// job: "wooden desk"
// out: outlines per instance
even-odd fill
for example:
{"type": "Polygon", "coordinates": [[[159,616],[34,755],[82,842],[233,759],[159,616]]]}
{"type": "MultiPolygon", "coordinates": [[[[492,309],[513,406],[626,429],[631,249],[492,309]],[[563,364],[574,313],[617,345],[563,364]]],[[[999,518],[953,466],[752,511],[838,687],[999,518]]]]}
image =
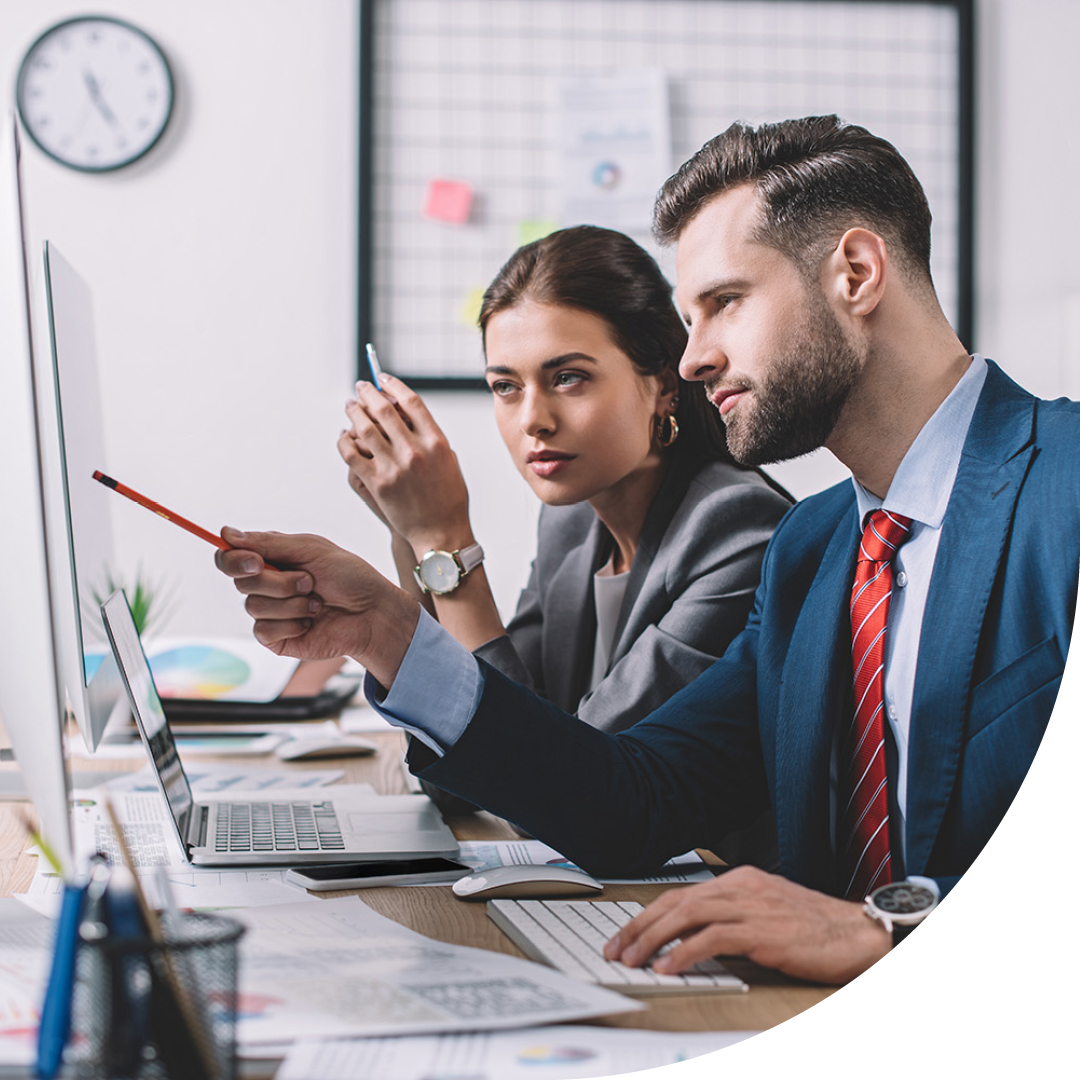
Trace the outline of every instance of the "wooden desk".
{"type": "MultiPolygon", "coordinates": [[[[670,1030],[759,1030],[778,1024],[829,996],[833,988],[803,984],[768,971],[749,962],[735,960],[729,965],[752,986],[749,994],[729,994],[643,997],[649,1010],[593,1022],[625,1027],[670,1030]]],[[[374,910],[425,935],[447,942],[481,947],[521,956],[521,952],[486,916],[485,905],[458,901],[447,887],[358,889],[357,893],[374,910]]],[[[401,764],[404,738],[396,731],[371,736],[381,749],[375,757],[280,765],[293,770],[343,768],[349,781],[370,783],[383,793],[404,793],[407,788],[401,764]]],[[[27,889],[34,874],[35,859],[25,854],[26,838],[14,803],[0,803],[0,896],[27,889]]],[[[459,839],[511,839],[517,835],[504,822],[487,813],[452,819],[450,823],[459,839]]],[[[661,893],[666,886],[607,886],[600,899],[632,899],[646,904],[661,893]]],[[[118,771],[142,766],[140,761],[95,762],[93,769],[104,769],[113,763],[118,771]]],[[[348,891],[322,894],[328,897],[351,895],[348,891]]],[[[260,764],[261,758],[244,758],[245,762],[260,764]]]]}

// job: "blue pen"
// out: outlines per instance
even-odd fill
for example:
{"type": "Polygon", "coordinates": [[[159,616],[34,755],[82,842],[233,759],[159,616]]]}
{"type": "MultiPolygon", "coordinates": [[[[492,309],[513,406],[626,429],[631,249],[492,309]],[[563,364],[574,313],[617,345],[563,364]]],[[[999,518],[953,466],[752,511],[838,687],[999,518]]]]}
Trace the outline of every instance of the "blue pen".
{"type": "Polygon", "coordinates": [[[62,1065],[63,1052],[70,1034],[77,945],[83,907],[89,883],[89,877],[85,882],[65,884],[59,916],[51,968],[39,1024],[36,1075],[40,1080],[53,1080],[62,1065]]]}

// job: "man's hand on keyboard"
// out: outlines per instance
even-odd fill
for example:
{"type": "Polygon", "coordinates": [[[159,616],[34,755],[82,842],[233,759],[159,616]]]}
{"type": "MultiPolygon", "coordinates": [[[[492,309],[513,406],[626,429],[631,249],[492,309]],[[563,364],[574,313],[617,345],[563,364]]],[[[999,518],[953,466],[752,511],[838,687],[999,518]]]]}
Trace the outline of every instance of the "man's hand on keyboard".
{"type": "Polygon", "coordinates": [[[300,659],[323,659],[345,655],[355,657],[384,687],[390,687],[410,643],[419,615],[419,606],[409,595],[389,582],[363,560],[323,538],[314,535],[267,532],[244,533],[227,527],[221,534],[234,550],[215,552],[217,568],[233,579],[236,589],[247,597],[246,610],[254,619],[254,637],[275,653],[300,659]]]}
{"type": "Polygon", "coordinates": [[[605,957],[636,967],[646,963],[664,946],[678,938],[682,941],[652,965],[656,972],[675,974],[704,959],[716,955],[745,956],[759,964],[799,978],[828,983],[843,983],[860,974],[888,952],[893,940],[882,924],[865,915],[859,903],[840,900],[749,866],[729,870],[712,881],[668,891],[614,936],[605,948],[605,957]]]}

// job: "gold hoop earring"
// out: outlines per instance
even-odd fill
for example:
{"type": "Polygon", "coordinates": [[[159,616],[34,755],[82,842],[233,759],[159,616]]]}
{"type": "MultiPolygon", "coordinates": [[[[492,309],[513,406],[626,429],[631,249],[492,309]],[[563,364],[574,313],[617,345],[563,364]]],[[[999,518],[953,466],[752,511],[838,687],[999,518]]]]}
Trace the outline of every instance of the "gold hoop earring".
{"type": "Polygon", "coordinates": [[[657,419],[657,440],[661,448],[668,448],[675,443],[679,434],[679,426],[673,414],[668,414],[667,416],[657,419]]]}

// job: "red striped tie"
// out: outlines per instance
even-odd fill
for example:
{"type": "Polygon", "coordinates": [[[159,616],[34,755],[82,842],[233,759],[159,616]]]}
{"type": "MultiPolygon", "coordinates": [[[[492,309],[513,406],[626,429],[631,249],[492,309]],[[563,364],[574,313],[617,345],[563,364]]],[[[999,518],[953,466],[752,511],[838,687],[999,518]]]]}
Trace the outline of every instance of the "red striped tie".
{"type": "Polygon", "coordinates": [[[846,875],[846,898],[861,901],[875,886],[891,882],[888,797],[884,738],[884,670],[885,636],[892,585],[892,560],[900,546],[908,537],[912,519],[880,510],[873,512],[863,533],[855,573],[851,603],[852,647],[855,703],[853,720],[841,745],[840,757],[843,806],[840,836],[846,842],[841,853],[841,865],[846,875]]]}

